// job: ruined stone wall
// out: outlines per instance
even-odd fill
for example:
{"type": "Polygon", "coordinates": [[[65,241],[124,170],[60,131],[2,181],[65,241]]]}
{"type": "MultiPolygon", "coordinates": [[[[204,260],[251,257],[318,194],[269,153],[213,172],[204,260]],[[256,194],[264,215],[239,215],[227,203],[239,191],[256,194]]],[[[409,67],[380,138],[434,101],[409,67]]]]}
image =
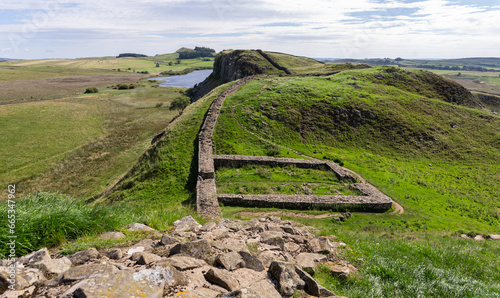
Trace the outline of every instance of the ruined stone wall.
{"type": "Polygon", "coordinates": [[[215,167],[239,167],[251,164],[256,165],[279,166],[295,166],[299,168],[309,168],[326,170],[330,170],[334,172],[340,180],[343,180],[355,182],[355,178],[349,173],[344,170],[344,169],[333,162],[329,161],[322,161],[287,158],[278,158],[266,156],[257,156],[235,155],[214,155],[213,160],[215,167]]]}
{"type": "Polygon", "coordinates": [[[359,211],[384,212],[391,208],[392,204],[392,199],[375,198],[371,196],[349,196],[339,195],[335,196],[319,195],[250,195],[228,194],[219,194],[217,197],[219,202],[227,206],[259,207],[268,208],[279,208],[301,210],[307,210],[311,209],[322,210],[351,211],[359,211]]]}
{"type": "Polygon", "coordinates": [[[294,166],[302,168],[314,168],[332,170],[342,180],[349,182],[355,182],[355,178],[343,168],[330,161],[324,161],[270,157],[266,156],[219,155],[213,155],[213,135],[220,111],[227,96],[234,94],[244,84],[256,78],[269,76],[258,75],[241,79],[219,94],[210,107],[205,120],[199,134],[199,156],[197,192],[197,210],[200,215],[207,217],[221,217],[219,202],[229,205],[255,207],[271,207],[291,209],[301,209],[352,210],[383,212],[391,208],[392,200],[370,184],[364,183],[355,183],[350,185],[364,195],[356,196],[345,196],[341,195],[335,196],[305,195],[239,195],[225,194],[217,195],[215,180],[215,167],[238,167],[248,164],[254,164],[272,166],[294,166]]]}
{"type": "Polygon", "coordinates": [[[293,74],[289,69],[283,66],[278,63],[273,59],[266,53],[260,49],[258,49],[257,52],[267,60],[276,68],[285,72],[285,73],[290,75],[293,74]]]}

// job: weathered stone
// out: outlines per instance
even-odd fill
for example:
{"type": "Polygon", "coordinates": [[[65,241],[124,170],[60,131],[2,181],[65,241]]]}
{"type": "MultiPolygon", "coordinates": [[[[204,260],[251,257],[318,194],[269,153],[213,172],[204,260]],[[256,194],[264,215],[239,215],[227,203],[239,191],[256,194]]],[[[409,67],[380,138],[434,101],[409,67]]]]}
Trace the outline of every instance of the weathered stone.
{"type": "Polygon", "coordinates": [[[296,233],[295,229],[293,227],[285,226],[283,227],[282,228],[282,229],[285,233],[293,235],[297,234],[296,233]]]}
{"type": "Polygon", "coordinates": [[[50,274],[60,274],[65,272],[71,268],[72,262],[66,257],[65,257],[58,259],[44,260],[40,262],[36,263],[36,267],[42,270],[42,272],[50,274]]]}
{"type": "Polygon", "coordinates": [[[178,232],[195,231],[201,228],[202,226],[191,216],[181,218],[173,223],[174,231],[178,232]]]}
{"type": "Polygon", "coordinates": [[[136,272],[124,270],[107,274],[93,275],[86,283],[82,283],[79,288],[75,290],[73,296],[77,298],[84,297],[143,297],[158,298],[162,297],[164,285],[169,281],[173,281],[173,273],[165,268],[158,267],[154,269],[141,270],[136,272]]]}
{"type": "Polygon", "coordinates": [[[80,280],[87,279],[91,276],[104,275],[109,275],[113,273],[118,271],[118,268],[112,265],[104,264],[86,264],[88,265],[83,265],[70,268],[69,270],[65,272],[60,280],[62,282],[72,282],[80,280]]]}
{"type": "Polygon", "coordinates": [[[265,279],[258,282],[254,283],[250,286],[239,290],[223,294],[220,294],[216,297],[225,298],[280,298],[282,297],[272,284],[266,279],[265,279]]]}
{"type": "Polygon", "coordinates": [[[463,239],[471,239],[471,237],[466,234],[462,234],[459,236],[463,239]]]}
{"type": "Polygon", "coordinates": [[[112,231],[104,233],[100,236],[100,238],[105,239],[118,239],[126,237],[126,235],[124,233],[116,231],[112,231]]]}
{"type": "Polygon", "coordinates": [[[474,238],[474,240],[478,241],[482,241],[485,240],[483,236],[481,235],[476,235],[474,238]]]}
{"type": "Polygon", "coordinates": [[[285,296],[292,296],[296,290],[304,289],[305,283],[299,276],[296,272],[294,265],[284,262],[275,261],[270,264],[269,271],[271,274],[278,282],[280,293],[285,296]]]}
{"type": "Polygon", "coordinates": [[[296,266],[295,267],[296,272],[299,276],[305,283],[305,285],[304,290],[309,294],[314,296],[325,297],[335,296],[335,294],[327,289],[318,284],[308,273],[296,266]]]}
{"type": "Polygon", "coordinates": [[[281,226],[273,223],[266,223],[265,226],[265,230],[271,232],[283,232],[283,230],[281,226]]]}
{"type": "Polygon", "coordinates": [[[272,262],[276,260],[283,261],[284,261],[284,259],[280,254],[278,251],[264,251],[260,253],[257,258],[261,261],[265,268],[268,268],[272,262]]]}
{"type": "Polygon", "coordinates": [[[248,251],[248,248],[244,240],[240,240],[231,238],[226,238],[228,239],[223,239],[222,241],[218,241],[214,242],[214,247],[215,247],[221,250],[228,251],[236,251],[234,252],[243,251],[248,251]]]}
{"type": "Polygon", "coordinates": [[[350,264],[345,264],[337,263],[327,262],[325,263],[324,263],[332,275],[338,278],[343,279],[347,278],[350,274],[355,273],[359,270],[350,264]]]}
{"type": "Polygon", "coordinates": [[[236,270],[242,266],[243,262],[242,256],[236,252],[232,251],[230,252],[218,255],[215,260],[216,264],[217,264],[230,271],[236,270]]]}
{"type": "Polygon", "coordinates": [[[203,266],[202,262],[198,259],[186,256],[178,255],[174,255],[174,256],[156,263],[158,266],[162,266],[166,264],[170,265],[182,271],[189,270],[201,267],[203,266]]]}
{"type": "Polygon", "coordinates": [[[170,245],[180,243],[180,241],[179,240],[166,234],[162,236],[160,244],[161,243],[163,245],[170,245]]]}
{"type": "Polygon", "coordinates": [[[211,268],[204,276],[206,280],[212,283],[220,286],[230,291],[232,291],[237,290],[239,286],[239,282],[228,274],[228,273],[220,269],[215,268],[211,268]]]}
{"type": "Polygon", "coordinates": [[[144,224],[140,223],[132,223],[124,227],[130,231],[155,231],[154,229],[144,224]]]}
{"type": "Polygon", "coordinates": [[[85,263],[92,259],[98,258],[99,257],[99,253],[95,248],[91,248],[86,250],[78,252],[68,257],[74,266],[75,265],[80,265],[85,263]]]}
{"type": "Polygon", "coordinates": [[[142,255],[143,254],[146,252],[135,252],[135,254],[134,252],[130,258],[130,260],[135,261],[133,262],[138,262],[142,255]]]}
{"type": "Polygon", "coordinates": [[[284,245],[284,249],[285,251],[294,252],[300,252],[301,250],[301,246],[293,242],[286,242],[284,245]]]}
{"type": "MultiPolygon", "coordinates": [[[[24,289],[16,290],[11,290],[7,291],[0,296],[2,298],[10,298],[29,297],[34,297],[32,296],[36,288],[34,285],[32,286],[24,289]]],[[[0,295],[3,291],[0,290],[0,295]]]]}
{"type": "Polygon", "coordinates": [[[207,288],[199,287],[197,289],[191,290],[181,292],[176,295],[179,298],[193,298],[212,297],[216,297],[216,296],[221,293],[207,288]]]}
{"type": "Polygon", "coordinates": [[[315,238],[310,240],[309,243],[309,247],[312,252],[317,253],[328,254],[332,253],[335,249],[334,245],[325,237],[321,237],[319,238],[315,238]]]}
{"type": "Polygon", "coordinates": [[[283,235],[281,232],[264,232],[262,233],[261,234],[261,242],[266,244],[270,245],[279,246],[281,250],[282,249],[284,248],[284,244],[283,235]]]}
{"type": "Polygon", "coordinates": [[[238,252],[242,259],[243,263],[242,262],[242,267],[254,270],[259,272],[265,270],[264,266],[261,261],[250,253],[245,251],[241,251],[239,252],[238,252]]]}
{"type": "Polygon", "coordinates": [[[183,254],[191,256],[195,258],[202,258],[207,255],[211,253],[211,247],[208,241],[206,240],[197,240],[199,241],[195,241],[186,243],[180,243],[174,246],[170,252],[170,256],[177,254],[183,254]]]}
{"type": "Polygon", "coordinates": [[[33,268],[17,268],[17,271],[15,271],[14,267],[0,267],[0,293],[2,293],[8,289],[14,283],[14,290],[22,290],[27,288],[34,284],[44,280],[45,278],[43,274],[39,269],[33,268]],[[11,283],[13,275],[15,278],[15,282],[11,283]]]}
{"type": "Polygon", "coordinates": [[[137,264],[142,265],[147,265],[158,261],[162,259],[161,257],[155,254],[149,253],[146,252],[141,254],[137,262],[137,264]]]}
{"type": "Polygon", "coordinates": [[[199,229],[202,232],[206,232],[210,231],[216,227],[218,225],[214,222],[209,222],[205,224],[199,229]]]}
{"type": "Polygon", "coordinates": [[[35,264],[36,263],[43,261],[51,260],[51,258],[47,248],[43,248],[35,252],[33,252],[21,258],[18,262],[24,265],[25,266],[30,266],[35,264]]]}
{"type": "Polygon", "coordinates": [[[211,231],[212,235],[212,238],[215,240],[226,238],[227,238],[229,234],[227,229],[223,227],[219,228],[216,228],[211,231]]]}
{"type": "Polygon", "coordinates": [[[314,275],[315,271],[315,268],[319,263],[324,262],[328,259],[327,258],[326,256],[322,254],[312,253],[301,253],[295,257],[296,262],[299,267],[304,270],[310,274],[314,275]]]}
{"type": "Polygon", "coordinates": [[[112,249],[106,253],[107,257],[111,259],[117,260],[122,258],[123,257],[123,253],[121,249],[119,248],[114,248],[116,249],[112,249]]]}
{"type": "Polygon", "coordinates": [[[488,239],[493,240],[500,240],[500,235],[490,235],[489,234],[488,239]]]}

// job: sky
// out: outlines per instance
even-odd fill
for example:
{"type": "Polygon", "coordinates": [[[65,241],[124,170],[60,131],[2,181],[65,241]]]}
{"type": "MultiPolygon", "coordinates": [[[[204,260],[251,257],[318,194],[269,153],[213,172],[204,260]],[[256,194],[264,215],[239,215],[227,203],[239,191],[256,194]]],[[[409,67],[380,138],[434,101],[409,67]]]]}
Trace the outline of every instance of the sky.
{"type": "Polygon", "coordinates": [[[149,55],[171,53],[182,47],[206,46],[219,51],[226,49],[260,49],[318,58],[435,58],[500,57],[500,0],[396,0],[392,1],[372,0],[192,0],[45,0],[38,1],[22,0],[11,1],[0,0],[0,57],[23,59],[94,57],[101,56],[115,56],[121,53],[131,52],[149,55]]]}

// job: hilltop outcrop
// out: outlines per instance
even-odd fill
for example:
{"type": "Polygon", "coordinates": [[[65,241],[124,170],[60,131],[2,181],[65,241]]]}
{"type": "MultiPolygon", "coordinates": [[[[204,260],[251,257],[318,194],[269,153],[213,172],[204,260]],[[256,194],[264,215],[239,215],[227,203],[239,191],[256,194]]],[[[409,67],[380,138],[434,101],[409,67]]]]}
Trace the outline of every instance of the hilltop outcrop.
{"type": "MultiPolygon", "coordinates": [[[[329,290],[318,284],[313,277],[319,267],[337,278],[344,278],[357,272],[356,267],[338,258],[340,248],[347,249],[344,243],[335,241],[335,236],[318,237],[313,234],[314,228],[301,225],[292,221],[285,221],[275,216],[255,218],[247,222],[236,220],[232,221],[225,219],[219,222],[209,222],[202,226],[189,216],[174,222],[172,232],[164,235],[143,225],[131,225],[128,229],[142,228],[149,237],[129,247],[120,247],[99,251],[93,248],[64,257],[49,253],[47,249],[42,249],[17,260],[16,289],[5,291],[9,283],[9,263],[3,260],[0,270],[0,291],[4,293],[2,297],[151,297],[251,297],[258,298],[289,297],[302,293],[300,297],[337,297],[329,290]]],[[[108,233],[100,237],[125,237],[120,232],[108,233]]]]}

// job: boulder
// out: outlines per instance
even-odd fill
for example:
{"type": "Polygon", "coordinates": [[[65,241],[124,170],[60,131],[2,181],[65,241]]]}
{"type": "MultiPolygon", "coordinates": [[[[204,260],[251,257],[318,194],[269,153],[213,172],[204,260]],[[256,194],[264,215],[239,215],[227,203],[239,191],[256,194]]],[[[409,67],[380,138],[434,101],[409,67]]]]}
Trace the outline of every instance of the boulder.
{"type": "Polygon", "coordinates": [[[489,234],[488,239],[493,240],[500,240],[500,235],[490,235],[489,234]]]}
{"type": "MultiPolygon", "coordinates": [[[[10,290],[6,292],[1,295],[2,298],[10,298],[29,297],[33,297],[33,294],[36,288],[34,285],[27,288],[18,290],[10,290]]],[[[3,291],[0,291],[0,295],[2,292],[3,291]]]]}
{"type": "Polygon", "coordinates": [[[175,255],[171,257],[170,257],[155,264],[159,266],[170,265],[182,271],[189,270],[197,268],[204,266],[203,265],[202,261],[198,260],[198,259],[186,256],[179,255],[175,255]]]}
{"type": "Polygon", "coordinates": [[[295,267],[296,272],[299,276],[305,283],[304,290],[309,294],[314,296],[325,297],[335,296],[335,294],[327,289],[318,284],[308,273],[296,266],[295,267]]]}
{"type": "Polygon", "coordinates": [[[347,278],[350,275],[359,271],[358,270],[357,268],[350,264],[344,263],[345,264],[339,263],[327,262],[325,263],[324,263],[332,275],[338,278],[343,279],[347,278]]]}
{"type": "Polygon", "coordinates": [[[23,268],[11,269],[15,267],[0,267],[0,293],[4,292],[14,283],[14,290],[22,290],[27,288],[31,286],[36,283],[42,282],[45,278],[43,274],[39,269],[35,268],[23,268]],[[16,282],[12,283],[12,278],[13,276],[16,282]]]}
{"type": "Polygon", "coordinates": [[[310,274],[314,275],[315,271],[315,268],[319,263],[327,261],[327,257],[326,256],[322,254],[312,253],[301,253],[295,257],[296,264],[302,269],[304,270],[310,274]]]}
{"type": "Polygon", "coordinates": [[[210,289],[201,287],[199,287],[192,290],[182,291],[184,292],[177,293],[176,297],[181,298],[191,298],[212,297],[216,297],[216,296],[221,293],[210,289]]]}
{"type": "Polygon", "coordinates": [[[201,258],[205,257],[210,254],[211,250],[211,246],[207,240],[200,240],[184,243],[180,243],[176,245],[172,248],[170,252],[170,256],[177,254],[182,254],[190,256],[196,258],[201,258]]]}
{"type": "Polygon", "coordinates": [[[85,263],[92,259],[95,259],[99,257],[99,253],[95,248],[91,248],[86,250],[78,252],[68,257],[73,265],[80,265],[85,263]]]}
{"type": "Polygon", "coordinates": [[[106,264],[89,264],[85,265],[77,266],[71,268],[62,275],[60,282],[66,283],[67,282],[72,282],[87,279],[92,276],[101,276],[105,275],[107,276],[113,273],[118,271],[118,268],[112,265],[106,264]]]}
{"type": "Polygon", "coordinates": [[[126,235],[124,233],[116,231],[112,231],[108,232],[101,234],[100,238],[105,239],[118,239],[126,237],[126,235]]]}
{"type": "Polygon", "coordinates": [[[483,236],[481,235],[476,235],[474,238],[474,240],[481,241],[485,240],[483,236]]]}
{"type": "Polygon", "coordinates": [[[227,270],[232,271],[242,267],[243,263],[243,259],[240,255],[239,253],[232,251],[230,252],[221,254],[216,257],[215,262],[217,264],[221,266],[227,270]]]}
{"type": "Polygon", "coordinates": [[[21,258],[18,262],[24,265],[25,266],[31,266],[35,264],[36,263],[43,261],[51,260],[51,258],[47,248],[43,248],[35,252],[33,252],[21,258]]]}
{"type": "Polygon", "coordinates": [[[276,246],[280,247],[280,249],[284,249],[284,245],[283,234],[280,232],[264,232],[260,234],[261,238],[261,242],[269,245],[276,246]]]}
{"type": "Polygon", "coordinates": [[[207,281],[222,287],[228,290],[229,291],[233,291],[237,290],[239,286],[239,282],[231,276],[230,276],[228,272],[220,269],[215,268],[211,268],[204,276],[207,281]]]}
{"type": "Polygon", "coordinates": [[[179,243],[181,242],[177,239],[165,234],[165,235],[162,236],[160,243],[163,245],[170,245],[179,243]]]}
{"type": "Polygon", "coordinates": [[[151,231],[155,231],[154,229],[144,224],[140,223],[132,223],[124,227],[130,231],[147,231],[145,232],[151,231]]]}
{"type": "Polygon", "coordinates": [[[174,231],[177,232],[196,231],[202,227],[192,216],[188,216],[173,222],[174,231]]]}
{"type": "Polygon", "coordinates": [[[209,222],[205,224],[199,229],[199,231],[204,232],[208,232],[214,229],[217,225],[215,222],[209,222]]]}
{"type": "Polygon", "coordinates": [[[106,253],[107,257],[111,259],[117,260],[122,258],[123,257],[123,253],[121,249],[119,248],[114,248],[116,249],[112,249],[106,253]]]}
{"type": "Polygon", "coordinates": [[[296,272],[295,266],[290,263],[277,261],[273,261],[270,266],[269,269],[270,274],[277,280],[280,293],[284,296],[292,296],[296,290],[304,289],[305,283],[296,272]]]}
{"type": "Polygon", "coordinates": [[[309,247],[312,252],[316,253],[329,254],[335,251],[335,246],[325,237],[321,237],[319,238],[315,238],[310,240],[309,243],[309,247]]]}
{"type": "Polygon", "coordinates": [[[242,267],[254,270],[260,272],[264,270],[265,268],[262,262],[257,258],[250,253],[246,251],[242,251],[238,252],[242,259],[242,267]]]}
{"type": "Polygon", "coordinates": [[[301,246],[293,242],[286,242],[284,245],[284,250],[288,251],[289,252],[300,252],[301,250],[301,246]]]}
{"type": "Polygon", "coordinates": [[[42,270],[42,272],[50,274],[60,274],[65,272],[71,268],[72,262],[66,257],[62,257],[64,258],[56,259],[44,260],[35,264],[36,267],[42,270]]]}
{"type": "Polygon", "coordinates": [[[145,297],[158,298],[162,297],[165,284],[173,281],[173,273],[165,268],[158,267],[154,269],[147,269],[134,272],[126,270],[93,276],[89,279],[81,283],[78,288],[74,291],[73,296],[77,298],[82,297],[145,297]]]}
{"type": "Polygon", "coordinates": [[[156,262],[162,259],[161,257],[155,254],[145,252],[141,254],[137,262],[138,265],[148,265],[154,262],[156,262]]]}

